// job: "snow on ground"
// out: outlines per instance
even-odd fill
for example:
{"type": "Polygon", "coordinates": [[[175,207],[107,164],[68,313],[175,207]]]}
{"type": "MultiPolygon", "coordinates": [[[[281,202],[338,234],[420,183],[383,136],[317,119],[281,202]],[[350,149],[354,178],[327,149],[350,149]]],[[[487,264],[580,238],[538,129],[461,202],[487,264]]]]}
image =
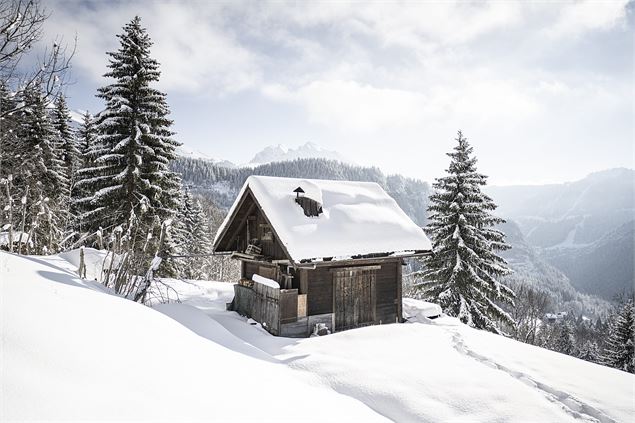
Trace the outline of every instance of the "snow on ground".
{"type": "MultiPolygon", "coordinates": [[[[20,257],[1,252],[0,256],[2,332],[0,420],[127,420],[172,421],[195,420],[248,421],[295,421],[299,419],[311,421],[379,421],[386,420],[361,402],[336,392],[321,384],[315,376],[299,373],[272,359],[258,359],[248,354],[242,354],[197,335],[173,319],[145,306],[95,290],[94,282],[81,282],[58,257],[20,257]]],[[[176,304],[173,308],[184,312],[179,316],[199,313],[212,325],[212,321],[193,307],[176,304]]],[[[235,338],[226,331],[217,335],[230,346],[235,338]]],[[[217,333],[213,325],[206,328],[217,333]]]]}
{"type": "MultiPolygon", "coordinates": [[[[187,282],[172,280],[168,283],[179,293],[182,304],[164,304],[158,309],[189,326],[200,328],[210,326],[209,320],[219,324],[237,337],[242,352],[260,356],[263,352],[295,369],[316,375],[335,390],[364,402],[379,413],[395,421],[584,421],[616,422],[630,421],[635,412],[635,376],[547,350],[467,327],[453,318],[445,317],[432,320],[425,317],[436,314],[438,306],[418,300],[404,299],[404,313],[419,323],[368,327],[317,338],[299,339],[273,337],[257,325],[249,325],[244,317],[225,311],[225,306],[233,297],[232,284],[197,281],[187,282]],[[187,305],[197,308],[206,315],[196,322],[182,320],[173,310],[187,305]]],[[[211,331],[201,335],[216,342],[225,342],[211,331]]]]}
{"type": "Polygon", "coordinates": [[[233,285],[217,282],[164,280],[162,296],[178,297],[180,303],[158,304],[150,308],[107,294],[96,282],[82,281],[73,274],[76,266],[58,256],[26,258],[0,253],[3,349],[0,420],[23,419],[138,419],[185,420],[211,419],[240,421],[257,420],[372,421],[387,418],[394,421],[598,421],[602,422],[631,421],[635,411],[635,376],[466,327],[453,318],[426,319],[427,305],[407,300],[404,309],[419,322],[368,327],[316,338],[296,339],[273,337],[253,322],[225,309],[233,294],[233,285]]]}

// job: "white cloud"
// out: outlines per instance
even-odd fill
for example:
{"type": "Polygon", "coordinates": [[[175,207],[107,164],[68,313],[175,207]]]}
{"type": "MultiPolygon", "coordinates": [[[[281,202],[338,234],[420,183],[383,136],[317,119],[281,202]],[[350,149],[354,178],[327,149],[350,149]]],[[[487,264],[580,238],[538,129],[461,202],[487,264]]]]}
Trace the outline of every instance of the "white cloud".
{"type": "Polygon", "coordinates": [[[593,0],[585,0],[573,3],[563,4],[559,12],[558,17],[553,26],[547,29],[547,33],[552,36],[560,37],[565,36],[577,36],[587,31],[600,30],[607,30],[625,22],[626,14],[626,7],[629,0],[607,0],[603,1],[593,0]]]}
{"type": "Polygon", "coordinates": [[[412,92],[394,89],[378,88],[368,85],[363,85],[353,81],[331,80],[333,81],[314,81],[295,90],[291,90],[281,85],[272,85],[264,87],[263,94],[273,99],[299,104],[307,109],[308,117],[311,122],[339,129],[366,132],[372,132],[385,127],[412,125],[420,121],[421,117],[425,115],[426,103],[422,95],[412,92]]]}
{"type": "MultiPolygon", "coordinates": [[[[247,110],[267,109],[266,113],[250,115],[248,128],[267,128],[242,139],[276,139],[290,135],[313,138],[316,134],[342,144],[328,146],[358,154],[360,143],[380,143],[388,139],[405,151],[425,145],[426,155],[445,158],[434,142],[451,139],[455,130],[462,127],[475,141],[486,140],[477,147],[492,158],[491,166],[509,167],[505,172],[536,171],[528,162],[548,159],[554,173],[563,152],[547,150],[557,143],[579,152],[598,146],[599,139],[614,139],[614,151],[623,151],[634,126],[625,116],[632,110],[632,79],[614,52],[624,52],[626,0],[551,2],[490,1],[486,2],[259,2],[241,3],[148,1],[73,3],[60,0],[51,7],[54,16],[46,23],[51,34],[79,35],[78,53],[73,65],[101,84],[107,59],[104,53],[117,47],[116,35],[134,14],[140,14],[154,42],[153,54],[162,64],[161,87],[173,98],[181,93],[180,101],[194,94],[209,97],[210,107],[225,108],[224,98],[232,97],[231,108],[223,116],[234,118],[245,98],[254,99],[259,92],[265,100],[248,104],[247,110]],[[517,150],[522,152],[524,162],[513,161],[517,150]]],[[[392,170],[402,171],[402,162],[419,172],[434,166],[420,164],[420,158],[406,157],[391,159],[373,149],[363,149],[365,163],[392,163],[392,170]]],[[[202,146],[214,132],[211,123],[197,120],[202,146]]],[[[226,139],[233,129],[227,124],[218,138],[226,139]]],[[[598,157],[597,151],[587,156],[587,165],[598,157]]]]}
{"type": "Polygon", "coordinates": [[[260,79],[260,69],[258,63],[258,53],[241,44],[227,27],[222,8],[214,4],[186,4],[175,2],[146,2],[117,3],[117,8],[106,2],[91,4],[95,7],[69,7],[69,2],[60,2],[54,9],[54,13],[47,23],[47,29],[50,34],[65,34],[65,39],[71,39],[76,32],[78,37],[77,51],[72,65],[83,70],[86,75],[101,81],[101,75],[106,71],[107,57],[105,52],[118,49],[118,40],[114,35],[122,32],[122,27],[137,14],[142,17],[142,24],[146,27],[154,44],[150,53],[161,63],[162,76],[159,84],[164,90],[194,93],[203,91],[219,94],[252,88],[260,79]]]}
{"type": "Polygon", "coordinates": [[[460,80],[458,74],[452,84],[434,87],[424,92],[385,88],[381,88],[348,80],[324,80],[314,81],[294,89],[278,84],[266,85],[261,92],[270,99],[295,104],[302,107],[306,112],[310,122],[343,131],[369,133],[385,129],[423,128],[433,122],[437,124],[450,121],[457,122],[473,122],[482,125],[521,122],[536,115],[539,111],[540,105],[535,92],[526,92],[522,85],[513,81],[480,79],[467,77],[460,80]]]}

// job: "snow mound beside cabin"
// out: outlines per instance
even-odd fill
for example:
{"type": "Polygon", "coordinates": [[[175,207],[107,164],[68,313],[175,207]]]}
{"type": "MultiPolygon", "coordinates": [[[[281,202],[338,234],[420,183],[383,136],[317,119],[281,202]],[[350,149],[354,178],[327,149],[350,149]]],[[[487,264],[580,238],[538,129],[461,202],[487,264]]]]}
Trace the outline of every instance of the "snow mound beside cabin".
{"type": "MultiPolygon", "coordinates": [[[[21,257],[0,252],[0,284],[2,342],[0,416],[1,420],[133,420],[164,421],[202,420],[239,421],[381,421],[385,419],[360,402],[321,386],[315,379],[270,360],[259,360],[201,337],[174,320],[148,307],[105,293],[92,282],[79,279],[71,270],[73,265],[58,257],[21,257]]],[[[230,333],[221,333],[228,343],[235,339],[230,333]]]]}

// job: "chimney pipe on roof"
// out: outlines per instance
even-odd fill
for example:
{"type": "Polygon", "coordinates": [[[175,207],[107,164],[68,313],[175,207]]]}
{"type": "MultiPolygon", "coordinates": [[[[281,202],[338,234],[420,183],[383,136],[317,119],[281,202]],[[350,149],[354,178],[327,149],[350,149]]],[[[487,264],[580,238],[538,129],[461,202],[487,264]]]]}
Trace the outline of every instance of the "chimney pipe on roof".
{"type": "Polygon", "coordinates": [[[297,193],[296,194],[296,199],[300,197],[300,194],[304,194],[305,192],[301,187],[297,187],[293,192],[297,193]]]}

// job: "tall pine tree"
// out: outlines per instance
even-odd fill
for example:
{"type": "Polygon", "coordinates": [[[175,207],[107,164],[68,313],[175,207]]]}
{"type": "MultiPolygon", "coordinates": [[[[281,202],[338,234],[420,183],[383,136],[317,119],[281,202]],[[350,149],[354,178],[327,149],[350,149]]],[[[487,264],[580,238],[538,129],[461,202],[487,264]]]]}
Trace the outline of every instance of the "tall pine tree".
{"type": "Polygon", "coordinates": [[[628,299],[620,308],[610,323],[608,337],[604,351],[602,362],[607,365],[631,373],[635,373],[635,350],[634,346],[635,340],[635,307],[632,299],[628,299]]]}
{"type": "Polygon", "coordinates": [[[138,16],[124,26],[122,35],[118,35],[120,46],[117,51],[108,53],[110,70],[104,76],[115,79],[113,83],[99,89],[98,97],[105,99],[106,109],[97,116],[96,126],[98,135],[93,166],[84,170],[85,175],[91,175],[81,181],[81,186],[95,193],[88,200],[91,208],[82,216],[85,222],[91,222],[93,231],[101,226],[107,231],[127,222],[131,215],[138,217],[141,230],[149,229],[156,218],[164,220],[174,215],[177,205],[180,182],[178,176],[169,169],[169,162],[176,157],[175,149],[179,144],[171,138],[173,134],[170,129],[172,122],[168,117],[169,112],[165,94],[150,86],[160,79],[159,63],[150,56],[151,41],[138,16]]]}
{"type": "Polygon", "coordinates": [[[424,297],[439,303],[447,314],[457,317],[468,325],[502,334],[500,322],[513,326],[513,318],[500,307],[500,303],[513,304],[514,292],[496,279],[511,272],[506,263],[496,252],[510,248],[504,241],[504,234],[492,227],[505,221],[490,214],[496,207],[492,199],[480,191],[486,183],[486,177],[476,171],[476,158],[472,156],[473,149],[459,130],[457,140],[458,144],[448,156],[452,159],[446,176],[437,179],[433,186],[435,192],[430,196],[429,221],[426,230],[432,241],[434,254],[424,259],[424,270],[417,274],[424,297]]]}
{"type": "Polygon", "coordinates": [[[93,179],[99,173],[94,171],[94,161],[100,152],[96,140],[97,135],[93,117],[89,112],[85,112],[80,126],[76,132],[77,146],[79,153],[79,168],[76,173],[75,180],[71,193],[72,200],[71,205],[72,215],[75,216],[75,229],[82,235],[87,229],[87,225],[83,224],[84,219],[83,215],[87,212],[91,210],[90,200],[92,199],[91,184],[84,181],[93,179]]]}
{"type": "Polygon", "coordinates": [[[210,256],[212,251],[211,232],[205,215],[199,201],[193,198],[190,192],[186,191],[184,195],[184,204],[182,213],[184,238],[182,246],[182,250],[192,256],[188,261],[189,265],[185,267],[184,273],[184,277],[188,279],[207,279],[209,275],[209,268],[210,256]]]}
{"type": "Polygon", "coordinates": [[[553,346],[554,350],[564,354],[571,355],[577,355],[576,346],[576,341],[573,329],[569,321],[564,321],[559,324],[556,332],[557,334],[553,346]]]}
{"type": "Polygon", "coordinates": [[[96,131],[94,123],[94,118],[87,110],[82,117],[82,122],[78,128],[76,137],[77,139],[77,146],[80,157],[80,162],[83,167],[89,167],[92,163],[91,153],[95,143],[96,137],[96,131]]]}
{"type": "Polygon", "coordinates": [[[59,136],[48,115],[46,104],[39,87],[34,87],[24,91],[25,102],[31,106],[22,109],[19,117],[18,138],[20,142],[19,150],[22,158],[20,171],[16,178],[16,185],[22,189],[20,194],[25,213],[24,225],[28,235],[29,244],[33,244],[35,253],[51,253],[57,251],[64,234],[64,228],[68,212],[68,185],[59,136]]]}
{"type": "Polygon", "coordinates": [[[51,118],[53,126],[57,130],[59,139],[59,148],[62,153],[62,159],[64,163],[66,178],[69,183],[69,192],[74,183],[74,179],[80,163],[80,153],[77,147],[75,136],[71,127],[71,118],[69,109],[68,109],[64,95],[61,94],[55,99],[54,108],[51,114],[51,118]]]}

